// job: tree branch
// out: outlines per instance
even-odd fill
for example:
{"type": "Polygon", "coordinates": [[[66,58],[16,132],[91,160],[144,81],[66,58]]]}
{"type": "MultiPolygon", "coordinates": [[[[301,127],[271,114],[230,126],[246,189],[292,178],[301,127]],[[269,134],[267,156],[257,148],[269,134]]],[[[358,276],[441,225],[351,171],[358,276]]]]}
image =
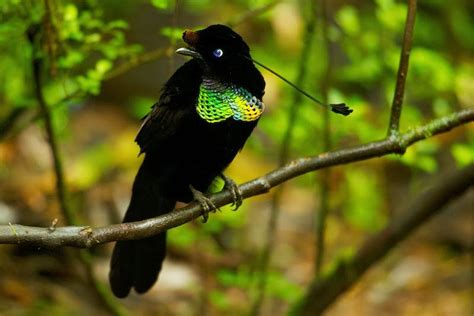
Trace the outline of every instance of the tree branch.
{"type": "Polygon", "coordinates": [[[296,315],[319,315],[366,272],[372,265],[384,256],[419,226],[433,216],[441,211],[446,204],[463,193],[470,187],[474,185],[474,163],[447,176],[442,176],[433,186],[425,191],[412,202],[402,216],[394,220],[386,227],[368,239],[359,249],[354,257],[349,261],[340,262],[336,268],[323,278],[314,280],[305,296],[292,312],[296,315]]]}
{"type": "Polygon", "coordinates": [[[415,21],[417,5],[417,0],[408,0],[408,5],[407,16],[401,52],[396,84],[392,105],[388,131],[388,135],[393,135],[399,132],[399,125],[401,114],[406,79],[408,71],[409,58],[412,45],[413,32],[415,21]]]}
{"type": "MultiPolygon", "coordinates": [[[[52,117],[48,105],[45,100],[42,90],[42,79],[41,75],[42,59],[37,51],[35,42],[39,31],[39,29],[34,28],[30,28],[29,32],[30,32],[29,36],[33,48],[32,65],[34,88],[35,95],[39,105],[41,114],[44,120],[45,128],[53,162],[54,171],[56,176],[56,192],[62,213],[65,218],[67,223],[74,224],[73,214],[70,210],[66,201],[67,197],[66,196],[65,184],[61,157],[59,152],[57,139],[55,133],[52,121],[52,117]]],[[[46,8],[48,8],[48,0],[45,1],[46,8]]]]}
{"type": "MultiPolygon", "coordinates": [[[[419,141],[450,130],[458,126],[474,121],[474,109],[466,109],[442,118],[434,120],[427,124],[408,131],[397,136],[393,136],[386,139],[348,148],[321,154],[317,156],[297,159],[260,177],[239,186],[244,198],[266,193],[273,187],[303,174],[324,168],[360,161],[395,153],[403,153],[407,147],[419,141]]],[[[187,206],[164,215],[137,222],[125,223],[96,228],[86,226],[78,227],[70,226],[54,228],[45,228],[25,226],[13,224],[7,225],[0,225],[0,244],[33,244],[37,246],[50,248],[68,246],[82,248],[88,248],[111,241],[139,239],[155,235],[168,229],[181,225],[198,217],[202,214],[202,209],[198,204],[192,203],[187,206]]],[[[226,190],[210,196],[213,203],[219,207],[232,202],[232,194],[226,190]]]]}

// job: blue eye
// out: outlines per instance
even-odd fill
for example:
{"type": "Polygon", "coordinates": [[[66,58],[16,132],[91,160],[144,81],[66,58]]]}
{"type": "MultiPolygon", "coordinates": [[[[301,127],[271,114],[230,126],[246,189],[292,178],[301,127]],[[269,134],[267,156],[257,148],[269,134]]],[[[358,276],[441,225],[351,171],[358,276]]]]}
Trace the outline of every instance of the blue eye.
{"type": "Polygon", "coordinates": [[[215,49],[213,52],[213,55],[218,58],[222,57],[224,53],[222,49],[218,48],[219,49],[215,49]]]}

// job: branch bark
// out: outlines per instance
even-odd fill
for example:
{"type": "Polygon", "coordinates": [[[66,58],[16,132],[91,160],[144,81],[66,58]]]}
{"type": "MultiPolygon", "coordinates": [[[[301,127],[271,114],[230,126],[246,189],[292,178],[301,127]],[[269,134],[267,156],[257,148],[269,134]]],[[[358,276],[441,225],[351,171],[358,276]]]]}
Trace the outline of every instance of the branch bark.
{"type": "Polygon", "coordinates": [[[407,18],[405,23],[405,27],[400,59],[394,95],[391,110],[390,120],[388,130],[388,135],[396,135],[399,131],[399,125],[401,114],[407,74],[408,70],[409,58],[412,45],[413,32],[414,28],[417,6],[417,0],[409,0],[408,3],[407,18]]]}
{"type": "MultiPolygon", "coordinates": [[[[303,174],[324,168],[360,161],[395,153],[403,153],[407,147],[419,141],[450,130],[458,126],[474,121],[474,109],[467,109],[442,118],[434,120],[427,124],[393,137],[353,147],[325,153],[317,156],[297,159],[260,177],[239,186],[244,198],[266,193],[273,187],[303,174]]],[[[5,225],[0,225],[0,244],[31,244],[41,247],[47,247],[51,248],[68,246],[82,248],[88,248],[101,244],[114,241],[139,239],[155,235],[170,228],[181,225],[198,217],[202,214],[202,210],[198,204],[192,203],[187,206],[164,215],[142,221],[118,224],[95,228],[87,226],[71,226],[52,228],[31,227],[13,224],[5,225]]],[[[219,207],[232,202],[232,194],[227,190],[209,196],[213,203],[219,207]]]]}
{"type": "Polygon", "coordinates": [[[438,181],[414,200],[407,208],[404,214],[367,240],[359,249],[354,257],[349,261],[340,262],[338,266],[324,278],[314,280],[305,296],[291,313],[297,315],[320,315],[323,311],[360,278],[376,262],[383,257],[400,242],[409,236],[415,229],[442,210],[449,202],[463,193],[470,187],[474,187],[474,163],[447,176],[440,177],[438,181]]]}

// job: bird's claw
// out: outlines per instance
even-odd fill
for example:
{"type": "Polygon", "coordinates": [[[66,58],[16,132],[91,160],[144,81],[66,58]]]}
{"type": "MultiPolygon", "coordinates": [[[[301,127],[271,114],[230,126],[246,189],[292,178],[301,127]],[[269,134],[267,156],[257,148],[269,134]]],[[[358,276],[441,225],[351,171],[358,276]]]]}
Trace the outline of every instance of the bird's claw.
{"type": "Polygon", "coordinates": [[[214,212],[217,210],[221,211],[220,210],[212,201],[201,192],[193,187],[191,184],[189,187],[192,193],[194,200],[198,202],[202,208],[202,211],[203,223],[206,223],[208,219],[208,213],[210,212],[214,212]]]}
{"type": "Polygon", "coordinates": [[[224,189],[228,189],[231,193],[233,198],[233,201],[231,205],[233,207],[232,211],[236,211],[242,204],[243,200],[242,193],[239,187],[235,182],[234,180],[229,177],[228,177],[223,174],[219,175],[224,181],[225,182],[224,189]]]}

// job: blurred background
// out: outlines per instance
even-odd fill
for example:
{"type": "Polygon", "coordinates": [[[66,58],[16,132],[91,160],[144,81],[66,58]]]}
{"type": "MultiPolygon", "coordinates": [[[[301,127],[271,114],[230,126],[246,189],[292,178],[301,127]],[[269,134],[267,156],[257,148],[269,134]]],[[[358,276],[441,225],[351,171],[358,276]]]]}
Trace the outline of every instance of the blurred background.
{"type": "MultiPolygon", "coordinates": [[[[405,1],[385,0],[290,1],[248,0],[215,1],[167,0],[114,1],[110,0],[2,0],[0,4],[0,224],[14,223],[48,227],[56,217],[60,226],[66,224],[56,197],[55,180],[50,149],[39,113],[32,70],[32,54],[45,60],[42,90],[51,113],[66,178],[67,202],[78,225],[100,226],[120,222],[129,200],[132,181],[142,158],[134,140],[140,121],[160,95],[161,86],[186,59],[173,53],[183,45],[180,37],[184,29],[198,29],[217,22],[230,25],[248,42],[253,57],[323,100],[334,103],[346,102],[355,111],[348,117],[329,114],[262,68],[267,85],[265,97],[266,110],[251,138],[226,173],[240,184],[262,175],[289,160],[384,138],[387,130],[407,9],[405,1]],[[25,34],[32,25],[40,25],[41,35],[35,49],[25,34]]],[[[368,236],[379,230],[397,216],[402,216],[406,205],[442,174],[474,162],[474,131],[472,123],[413,145],[403,156],[393,155],[304,175],[267,194],[245,200],[243,206],[235,213],[228,206],[203,225],[199,219],[169,231],[167,259],[157,285],[147,294],[104,303],[96,291],[108,291],[107,278],[111,244],[95,247],[78,261],[79,250],[67,248],[51,250],[25,246],[0,245],[0,315],[46,315],[105,314],[129,312],[138,315],[283,315],[305,292],[311,280],[351,256],[368,236]],[[327,212],[323,253],[316,248],[321,213],[327,212]],[[262,269],[262,254],[267,249],[271,255],[269,265],[262,269]],[[269,230],[270,214],[277,214],[276,228],[269,230]],[[260,285],[265,284],[263,299],[260,285]]],[[[381,261],[327,311],[327,315],[473,315],[474,191],[469,192],[416,232],[381,261]]],[[[402,131],[474,105],[474,4],[468,0],[419,0],[401,123],[402,131]]]]}

